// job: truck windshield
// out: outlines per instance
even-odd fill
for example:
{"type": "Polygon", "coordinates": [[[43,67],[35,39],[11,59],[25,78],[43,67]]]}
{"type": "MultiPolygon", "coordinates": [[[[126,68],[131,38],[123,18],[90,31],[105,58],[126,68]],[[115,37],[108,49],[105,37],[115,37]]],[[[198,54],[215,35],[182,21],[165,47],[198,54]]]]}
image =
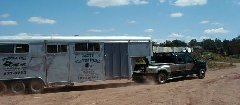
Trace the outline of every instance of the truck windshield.
{"type": "Polygon", "coordinates": [[[154,59],[155,63],[174,63],[174,61],[172,55],[169,53],[155,53],[153,56],[153,61],[154,59]]]}

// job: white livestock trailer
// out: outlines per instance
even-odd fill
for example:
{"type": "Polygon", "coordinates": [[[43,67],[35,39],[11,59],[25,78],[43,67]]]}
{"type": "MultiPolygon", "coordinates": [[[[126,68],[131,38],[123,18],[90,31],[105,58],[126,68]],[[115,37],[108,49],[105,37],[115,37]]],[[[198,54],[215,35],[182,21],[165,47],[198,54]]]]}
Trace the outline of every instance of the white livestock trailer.
{"type": "Polygon", "coordinates": [[[75,82],[96,81],[100,80],[104,80],[116,78],[131,78],[132,72],[133,67],[135,62],[138,57],[146,57],[150,59],[152,54],[152,46],[150,37],[119,36],[1,36],[0,39],[0,94],[2,94],[8,90],[12,92],[17,94],[25,92],[27,90],[33,93],[41,93],[45,87],[47,87],[60,84],[63,85],[71,84],[75,82]]]}

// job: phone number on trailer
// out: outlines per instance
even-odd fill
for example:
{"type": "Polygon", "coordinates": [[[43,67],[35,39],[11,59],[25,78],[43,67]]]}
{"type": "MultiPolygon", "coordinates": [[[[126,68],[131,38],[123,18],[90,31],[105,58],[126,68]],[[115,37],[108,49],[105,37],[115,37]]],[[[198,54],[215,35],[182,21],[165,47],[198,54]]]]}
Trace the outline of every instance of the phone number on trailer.
{"type": "Polygon", "coordinates": [[[4,75],[18,75],[27,74],[27,72],[25,71],[13,71],[15,72],[7,71],[9,72],[4,72],[3,76],[4,75]]]}

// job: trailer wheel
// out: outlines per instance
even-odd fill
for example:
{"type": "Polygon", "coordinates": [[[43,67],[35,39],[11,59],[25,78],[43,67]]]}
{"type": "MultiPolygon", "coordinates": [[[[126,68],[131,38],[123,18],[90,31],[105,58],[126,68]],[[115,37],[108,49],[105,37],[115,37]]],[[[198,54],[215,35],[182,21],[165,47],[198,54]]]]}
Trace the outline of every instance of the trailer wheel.
{"type": "Polygon", "coordinates": [[[158,84],[163,84],[167,81],[168,77],[167,79],[167,74],[163,72],[162,72],[158,73],[158,75],[156,76],[156,80],[158,84]]]}
{"type": "Polygon", "coordinates": [[[44,89],[44,85],[42,81],[38,79],[32,79],[29,84],[29,89],[31,93],[36,94],[42,93],[44,89]]]}
{"type": "Polygon", "coordinates": [[[19,80],[17,81],[12,81],[10,84],[11,93],[12,92],[15,94],[23,94],[25,91],[25,83],[24,85],[23,81],[19,80]]]}
{"type": "Polygon", "coordinates": [[[0,82],[0,95],[4,94],[7,90],[7,87],[5,83],[1,81],[0,82]]]}

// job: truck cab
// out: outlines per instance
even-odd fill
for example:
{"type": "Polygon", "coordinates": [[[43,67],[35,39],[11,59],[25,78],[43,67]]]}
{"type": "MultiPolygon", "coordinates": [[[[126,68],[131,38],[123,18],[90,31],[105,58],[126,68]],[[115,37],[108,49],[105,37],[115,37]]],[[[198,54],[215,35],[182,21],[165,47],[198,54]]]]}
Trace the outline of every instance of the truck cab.
{"type": "Polygon", "coordinates": [[[189,53],[179,52],[176,53],[172,52],[166,52],[162,53],[154,53],[153,56],[152,60],[154,60],[146,67],[141,69],[135,68],[133,74],[133,80],[137,82],[142,81],[143,81],[150,76],[151,77],[153,77],[156,81],[158,83],[164,83],[170,78],[182,76],[184,76],[196,74],[198,77],[198,78],[202,79],[205,77],[205,73],[207,69],[205,61],[199,60],[194,59],[189,53]]]}

